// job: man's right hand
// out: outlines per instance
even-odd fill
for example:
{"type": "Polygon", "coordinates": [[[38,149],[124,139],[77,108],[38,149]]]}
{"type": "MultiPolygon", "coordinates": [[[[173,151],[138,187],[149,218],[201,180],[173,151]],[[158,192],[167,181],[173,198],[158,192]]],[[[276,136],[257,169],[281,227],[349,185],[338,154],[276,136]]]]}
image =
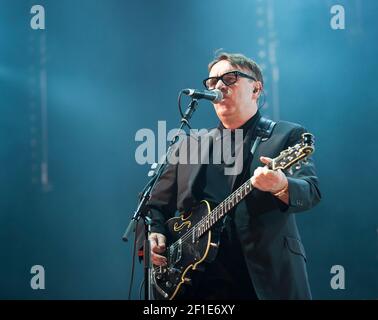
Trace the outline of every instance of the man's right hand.
{"type": "Polygon", "coordinates": [[[153,264],[158,266],[162,266],[167,264],[167,258],[161,255],[158,255],[166,251],[166,238],[163,234],[157,233],[151,233],[149,237],[151,249],[151,259],[153,264]]]}

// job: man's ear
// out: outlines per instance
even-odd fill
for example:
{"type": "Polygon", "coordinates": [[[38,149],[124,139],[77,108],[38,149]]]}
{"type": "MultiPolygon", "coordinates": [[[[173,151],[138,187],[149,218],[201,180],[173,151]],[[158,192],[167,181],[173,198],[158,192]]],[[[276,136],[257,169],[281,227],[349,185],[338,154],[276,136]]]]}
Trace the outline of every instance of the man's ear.
{"type": "Polygon", "coordinates": [[[255,88],[254,86],[253,93],[255,99],[256,97],[256,100],[259,96],[262,89],[262,85],[260,81],[256,81],[255,84],[255,88]]]}

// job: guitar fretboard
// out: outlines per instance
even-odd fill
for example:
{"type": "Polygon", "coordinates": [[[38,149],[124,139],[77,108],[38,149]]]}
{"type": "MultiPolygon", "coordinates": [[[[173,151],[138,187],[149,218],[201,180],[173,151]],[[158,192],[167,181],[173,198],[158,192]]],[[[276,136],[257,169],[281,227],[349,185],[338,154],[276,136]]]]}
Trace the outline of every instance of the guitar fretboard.
{"type": "Polygon", "coordinates": [[[250,179],[249,179],[237,189],[229,196],[216,207],[206,216],[199,221],[195,227],[195,233],[197,239],[206,232],[223,217],[242,200],[253,190],[253,186],[250,179]]]}

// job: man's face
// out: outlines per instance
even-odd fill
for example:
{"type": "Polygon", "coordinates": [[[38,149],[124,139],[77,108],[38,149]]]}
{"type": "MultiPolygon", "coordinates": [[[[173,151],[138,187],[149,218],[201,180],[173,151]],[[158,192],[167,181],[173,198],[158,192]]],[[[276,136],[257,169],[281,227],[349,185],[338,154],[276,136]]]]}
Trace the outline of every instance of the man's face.
{"type": "MultiPolygon", "coordinates": [[[[225,85],[220,79],[214,88],[222,91],[224,98],[218,103],[214,104],[215,110],[219,118],[228,118],[238,117],[238,114],[246,114],[246,108],[253,108],[253,98],[254,82],[246,78],[239,77],[236,83],[229,86],[225,85]]],[[[250,74],[250,72],[241,68],[232,66],[228,60],[221,60],[214,65],[210,71],[209,77],[218,77],[228,72],[238,70],[247,74],[250,74]]]]}

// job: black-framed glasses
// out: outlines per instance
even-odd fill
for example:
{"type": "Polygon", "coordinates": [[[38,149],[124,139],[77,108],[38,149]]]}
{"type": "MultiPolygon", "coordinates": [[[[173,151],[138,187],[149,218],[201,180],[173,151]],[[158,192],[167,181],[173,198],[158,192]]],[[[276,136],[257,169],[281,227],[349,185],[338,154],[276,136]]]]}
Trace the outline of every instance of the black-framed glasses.
{"type": "Polygon", "coordinates": [[[206,78],[203,82],[204,85],[207,90],[214,90],[216,85],[220,79],[225,85],[229,86],[237,82],[238,78],[241,77],[247,78],[255,81],[257,80],[253,77],[249,75],[239,71],[234,70],[236,71],[231,71],[224,74],[218,77],[212,77],[206,78]]]}

